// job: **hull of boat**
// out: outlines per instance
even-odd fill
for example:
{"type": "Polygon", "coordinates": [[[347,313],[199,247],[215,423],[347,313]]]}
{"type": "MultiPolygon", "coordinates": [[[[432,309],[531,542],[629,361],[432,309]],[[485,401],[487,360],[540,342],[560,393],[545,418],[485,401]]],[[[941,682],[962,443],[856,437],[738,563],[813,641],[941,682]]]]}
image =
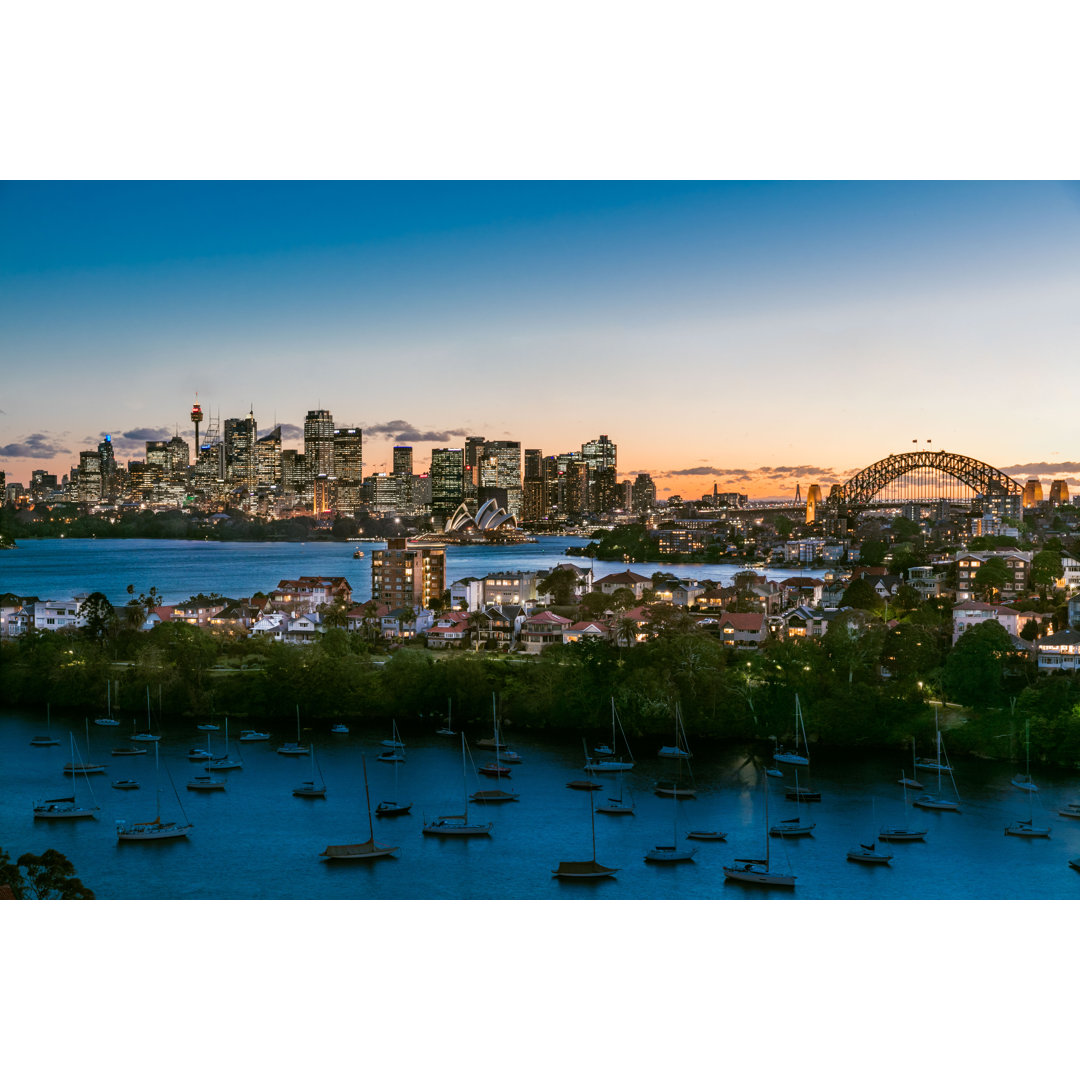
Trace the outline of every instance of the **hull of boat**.
{"type": "Polygon", "coordinates": [[[947,765],[939,765],[936,761],[919,759],[915,763],[915,767],[921,769],[934,772],[949,773],[953,771],[951,766],[947,765]]]}
{"type": "Polygon", "coordinates": [[[115,720],[102,718],[104,719],[96,719],[94,722],[96,726],[111,727],[115,727],[120,726],[120,722],[115,720]]]}
{"type": "Polygon", "coordinates": [[[724,879],[752,885],[794,888],[795,884],[795,876],[778,874],[765,869],[758,869],[739,867],[723,867],[724,879]]]}
{"type": "Polygon", "coordinates": [[[135,756],[146,755],[148,752],[145,748],[127,747],[114,748],[111,752],[112,756],[135,756]]]}
{"type": "Polygon", "coordinates": [[[500,766],[485,765],[478,768],[477,772],[482,775],[493,777],[509,777],[511,774],[511,769],[500,766]]]}
{"type": "Polygon", "coordinates": [[[94,818],[96,808],[86,808],[74,807],[70,808],[54,807],[35,807],[33,812],[34,820],[70,820],[94,818]]]}
{"type": "Polygon", "coordinates": [[[117,780],[110,786],[117,790],[131,790],[138,789],[140,785],[137,781],[129,780],[117,780]]]}
{"type": "Polygon", "coordinates": [[[160,736],[146,733],[140,733],[130,737],[131,741],[144,742],[156,742],[160,741],[160,736]]]}
{"type": "Polygon", "coordinates": [[[1067,818],[1080,819],[1080,809],[1075,809],[1070,807],[1058,810],[1059,815],[1067,818]]]}
{"type": "Polygon", "coordinates": [[[658,787],[653,790],[656,796],[679,799],[691,799],[696,798],[696,789],[672,787],[671,788],[658,787]]]}
{"type": "Polygon", "coordinates": [[[888,854],[872,853],[849,851],[847,854],[847,860],[869,865],[889,865],[893,856],[888,854]]]}
{"type": "Polygon", "coordinates": [[[581,781],[575,780],[567,783],[566,787],[571,789],[580,790],[585,790],[594,791],[601,790],[603,785],[594,783],[590,781],[581,781]]]}
{"type": "Polygon", "coordinates": [[[242,732],[238,740],[242,742],[263,741],[269,741],[270,737],[269,733],[253,732],[242,732]]]}
{"type": "Polygon", "coordinates": [[[51,738],[47,736],[36,736],[30,740],[30,745],[38,747],[59,746],[60,744],[59,740],[51,738]]]}
{"type": "Polygon", "coordinates": [[[470,796],[470,802],[477,803],[499,803],[515,801],[519,801],[520,796],[518,794],[503,792],[499,790],[492,790],[488,791],[478,791],[470,796]]]}
{"type": "Polygon", "coordinates": [[[1009,826],[1004,829],[1004,835],[1009,836],[1028,838],[1050,838],[1050,827],[1034,827],[1017,825],[1015,826],[1009,826]]]}
{"type": "Polygon", "coordinates": [[[276,753],[287,756],[307,756],[310,750],[306,747],[292,746],[284,746],[277,748],[276,753]]]}
{"type": "Polygon", "coordinates": [[[617,868],[608,868],[594,861],[587,862],[561,862],[558,868],[551,872],[554,877],[564,880],[595,880],[612,877],[618,872],[617,868]]]}
{"type": "Polygon", "coordinates": [[[375,815],[379,817],[389,817],[398,816],[410,813],[412,804],[400,805],[393,803],[382,803],[375,809],[375,815]]]}
{"type": "Polygon", "coordinates": [[[644,857],[645,862],[658,862],[671,863],[692,861],[697,849],[680,849],[660,846],[649,851],[644,857]]]}
{"type": "Polygon", "coordinates": [[[897,783],[907,788],[915,790],[923,790],[925,785],[915,780],[905,778],[897,781],[897,783]]]}
{"type": "Polygon", "coordinates": [[[659,757],[678,759],[689,759],[692,755],[688,752],[676,747],[670,747],[664,746],[658,752],[659,757]]]}
{"type": "Polygon", "coordinates": [[[634,808],[617,804],[605,806],[595,808],[596,813],[611,815],[634,815],[634,808]]]}
{"type": "Polygon", "coordinates": [[[714,831],[695,830],[687,833],[686,838],[691,840],[706,841],[722,841],[726,840],[726,833],[714,831]]]}
{"type": "Polygon", "coordinates": [[[878,840],[884,842],[896,842],[919,841],[924,840],[926,835],[926,830],[920,830],[896,829],[894,830],[884,829],[878,833],[878,840]]]}
{"type": "Polygon", "coordinates": [[[467,838],[477,836],[490,836],[493,826],[492,822],[485,825],[477,824],[469,824],[462,822],[441,822],[437,821],[425,825],[422,830],[422,835],[451,836],[467,838]]]}
{"type": "Polygon", "coordinates": [[[225,784],[223,781],[216,781],[200,783],[201,782],[191,781],[186,786],[188,791],[225,791],[225,784]]]}
{"type": "Polygon", "coordinates": [[[67,775],[86,775],[104,773],[106,766],[95,764],[80,765],[65,764],[62,771],[67,775]]]}
{"type": "Polygon", "coordinates": [[[822,797],[820,792],[803,789],[788,788],[785,793],[786,800],[805,803],[814,802],[820,802],[822,797]]]}
{"type": "Polygon", "coordinates": [[[399,849],[395,847],[380,847],[370,842],[361,844],[349,845],[330,845],[324,852],[320,853],[320,857],[336,861],[374,859],[393,855],[399,849]]]}
{"type": "Polygon", "coordinates": [[[809,765],[809,760],[806,756],[790,753],[774,753],[773,759],[778,762],[796,765],[809,765]]]}
{"type": "Polygon", "coordinates": [[[1037,785],[1028,778],[1013,778],[1010,782],[1013,786],[1025,791],[1036,792],[1039,790],[1037,785]]]}
{"type": "Polygon", "coordinates": [[[634,768],[634,763],[621,762],[615,761],[590,761],[584,767],[585,771],[592,773],[607,772],[615,772],[628,771],[634,768]]]}
{"type": "Polygon", "coordinates": [[[190,824],[184,825],[166,824],[154,827],[148,826],[134,826],[129,829],[117,826],[117,841],[155,841],[185,838],[194,826],[190,824]]]}
{"type": "Polygon", "coordinates": [[[810,836],[816,824],[809,825],[787,826],[772,826],[769,831],[769,835],[773,837],[786,837],[793,838],[810,836]]]}
{"type": "Polygon", "coordinates": [[[330,728],[330,733],[339,734],[349,734],[349,728],[343,725],[335,725],[330,728]]]}
{"type": "Polygon", "coordinates": [[[215,724],[197,724],[197,730],[202,731],[215,731],[219,730],[219,726],[215,724]]]}
{"type": "Polygon", "coordinates": [[[211,761],[206,764],[206,769],[210,771],[223,771],[242,768],[242,762],[227,761],[211,761]]]}
{"type": "Polygon", "coordinates": [[[932,796],[923,796],[913,802],[913,806],[928,810],[943,811],[960,812],[960,807],[958,803],[937,799],[932,796]]]}

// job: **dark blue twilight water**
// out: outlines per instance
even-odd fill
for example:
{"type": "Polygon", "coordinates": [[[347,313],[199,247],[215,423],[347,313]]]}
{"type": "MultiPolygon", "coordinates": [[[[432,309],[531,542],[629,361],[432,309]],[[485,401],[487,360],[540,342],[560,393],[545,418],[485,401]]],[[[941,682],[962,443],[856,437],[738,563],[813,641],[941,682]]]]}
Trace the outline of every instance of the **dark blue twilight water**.
{"type": "MultiPolygon", "coordinates": [[[[373,802],[394,797],[394,767],[374,761],[382,731],[332,735],[322,727],[310,733],[329,792],[324,802],[293,798],[293,784],[311,775],[308,759],[279,756],[273,746],[296,731],[276,730],[272,742],[237,745],[245,767],[228,775],[225,793],[187,792],[183,785],[199,768],[186,760],[187,747],[206,743],[190,724],[165,730],[160,744],[163,817],[187,814],[196,827],[186,840],[143,845],[116,843],[114,821],[154,818],[154,753],[138,758],[111,758],[110,746],[126,744],[127,730],[90,727],[92,759],[108,764],[108,773],[92,778],[98,819],[74,822],[33,821],[32,801],[70,790],[60,768],[68,758],[67,731],[83,736],[83,723],[53,716],[61,747],[30,748],[29,738],[44,728],[44,716],[10,712],[0,717],[0,844],[14,854],[54,847],[71,857],[81,877],[102,898],[353,898],[556,899],[586,895],[608,899],[736,899],[789,896],[725,884],[720,867],[733,856],[760,856],[764,847],[763,777],[746,764],[744,750],[696,748],[693,766],[698,798],[674,804],[651,793],[655,779],[674,776],[675,765],[655,756],[656,746],[636,746],[637,767],[625,777],[626,792],[636,803],[635,817],[595,816],[597,858],[621,871],[616,879],[585,886],[554,881],[549,872],[560,861],[590,858],[589,794],[565,788],[568,780],[583,777],[581,743],[507,733],[524,760],[501,785],[521,793],[520,803],[470,807],[470,817],[495,823],[491,839],[442,839],[421,836],[424,815],[460,812],[464,801],[459,742],[416,727],[405,734],[409,757],[397,774],[398,800],[414,802],[412,815],[375,821],[376,841],[400,847],[397,858],[357,864],[327,864],[317,856],[328,843],[348,843],[368,838],[360,754],[366,755],[373,802]],[[683,837],[688,827],[728,831],[727,842],[701,842],[693,864],[653,865],[642,861],[648,847],[683,837]],[[112,790],[112,779],[131,776],[143,784],[135,791],[112,790]]],[[[872,840],[876,825],[903,822],[902,790],[896,782],[903,761],[879,758],[833,762],[817,754],[811,780],[824,795],[821,804],[798,808],[782,799],[783,780],[772,780],[771,819],[800,815],[818,824],[813,838],[772,842],[774,859],[797,876],[796,897],[805,899],[1010,898],[1072,898],[1080,896],[1080,875],[1066,864],[1080,854],[1080,822],[1057,817],[1057,806],[1080,799],[1080,781],[1071,776],[1038,777],[1042,789],[1031,803],[1036,821],[1053,825],[1051,840],[1006,838],[1004,824],[1029,814],[1028,796],[1010,786],[1011,766],[963,761],[956,766],[964,813],[947,815],[909,809],[908,818],[929,830],[927,842],[892,846],[893,865],[873,868],[845,861],[847,848],[872,840]]],[[[485,720],[468,725],[470,740],[488,733],[485,720]]],[[[469,775],[468,791],[497,785],[469,775]]],[[[607,776],[598,800],[614,792],[618,781],[607,776]]]]}

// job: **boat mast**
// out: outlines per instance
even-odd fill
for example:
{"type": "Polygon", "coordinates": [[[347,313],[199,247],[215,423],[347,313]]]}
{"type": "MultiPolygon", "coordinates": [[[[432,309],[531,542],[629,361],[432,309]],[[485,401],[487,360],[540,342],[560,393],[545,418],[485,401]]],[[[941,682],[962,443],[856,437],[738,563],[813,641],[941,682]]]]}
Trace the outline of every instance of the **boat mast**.
{"type": "MultiPolygon", "coordinates": [[[[155,741],[155,777],[156,799],[156,821],[160,823],[160,794],[159,771],[159,754],[158,745],[155,741]]],[[[149,700],[149,692],[147,686],[148,702],[149,700]]]]}
{"type": "MultiPolygon", "coordinates": [[[[366,771],[366,758],[362,754],[362,763],[364,776],[366,804],[369,823],[369,842],[374,843],[372,814],[371,813],[368,779],[366,771]]],[[[313,755],[311,760],[314,762],[313,755]]],[[[314,779],[314,771],[313,773],[313,781],[314,779]]]]}
{"type": "Polygon", "coordinates": [[[464,730],[461,734],[462,752],[463,792],[463,797],[465,809],[464,818],[464,822],[467,826],[468,799],[467,782],[465,751],[466,753],[464,730]]]}
{"type": "Polygon", "coordinates": [[[496,770],[498,776],[500,766],[499,749],[499,733],[496,708],[496,700],[495,693],[493,690],[492,694],[493,716],[493,732],[495,744],[496,770]]]}

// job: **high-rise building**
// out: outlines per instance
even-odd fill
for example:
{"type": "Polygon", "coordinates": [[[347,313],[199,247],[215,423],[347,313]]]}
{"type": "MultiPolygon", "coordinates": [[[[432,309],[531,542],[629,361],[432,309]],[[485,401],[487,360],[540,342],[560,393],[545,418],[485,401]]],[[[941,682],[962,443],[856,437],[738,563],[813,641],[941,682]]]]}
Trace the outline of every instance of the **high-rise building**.
{"type": "Polygon", "coordinates": [[[609,513],[615,510],[617,505],[617,494],[616,473],[613,468],[605,467],[600,467],[595,470],[589,469],[589,502],[591,510],[598,513],[609,513]]]}
{"type": "Polygon", "coordinates": [[[255,447],[256,482],[259,487],[270,487],[280,485],[282,481],[281,436],[281,428],[278,424],[267,434],[257,440],[255,447]]]}
{"type": "Polygon", "coordinates": [[[609,440],[607,434],[602,434],[596,439],[582,444],[581,456],[589,467],[588,492],[588,508],[593,511],[606,512],[613,508],[613,494],[607,496],[607,505],[603,507],[596,491],[596,485],[600,478],[599,473],[601,469],[610,470],[610,474],[604,477],[605,490],[615,484],[617,469],[617,446],[609,440]]]}
{"type": "Polygon", "coordinates": [[[304,455],[294,449],[287,449],[281,451],[281,484],[284,491],[293,494],[301,494],[305,487],[307,471],[304,455]]]}
{"type": "Polygon", "coordinates": [[[96,503],[101,500],[102,494],[101,454],[97,451],[82,451],[80,455],[78,470],[78,482],[77,493],[78,501],[84,503],[96,503]]]}
{"type": "Polygon", "coordinates": [[[413,471],[413,448],[410,446],[393,446],[393,464],[392,473],[397,476],[404,476],[411,475],[413,471]]]}
{"type": "Polygon", "coordinates": [[[441,596],[445,589],[445,547],[441,545],[408,542],[405,538],[389,538],[386,549],[371,552],[372,599],[379,603],[389,604],[391,608],[411,607],[415,610],[429,608],[432,600],[441,596]]]}
{"type": "Polygon", "coordinates": [[[493,476],[494,484],[484,483],[482,476],[478,497],[483,500],[483,488],[492,487],[505,490],[507,501],[506,509],[519,520],[522,516],[523,506],[521,444],[516,441],[495,440],[487,442],[484,448],[484,455],[482,463],[482,474],[485,463],[494,458],[495,468],[493,476]]]}
{"type": "Polygon", "coordinates": [[[190,465],[191,450],[189,444],[178,434],[168,441],[167,448],[168,464],[167,468],[168,474],[172,479],[185,479],[190,465]]]}
{"type": "Polygon", "coordinates": [[[225,479],[232,482],[255,486],[257,473],[256,460],[257,427],[252,409],[246,418],[226,418],[224,428],[225,479]]]}
{"type": "Polygon", "coordinates": [[[332,473],[338,481],[343,481],[359,483],[363,480],[363,462],[362,429],[357,427],[334,428],[333,437],[333,466],[332,473]]]}
{"type": "Polygon", "coordinates": [[[619,503],[620,509],[628,512],[632,510],[633,483],[628,480],[622,482],[617,485],[619,493],[619,503]]]}
{"type": "Polygon", "coordinates": [[[643,473],[638,475],[633,483],[633,493],[632,508],[634,512],[647,512],[653,508],[656,500],[656,486],[649,473],[643,473]]]}
{"type": "Polygon", "coordinates": [[[523,487],[523,523],[534,523],[543,521],[547,515],[548,509],[546,496],[547,487],[541,478],[526,478],[523,487]]]}
{"type": "Polygon", "coordinates": [[[97,448],[101,463],[101,497],[103,501],[114,502],[119,495],[116,464],[110,436],[106,434],[97,448]]]}
{"type": "Polygon", "coordinates": [[[523,482],[530,480],[537,480],[542,479],[542,464],[543,454],[541,449],[524,449],[524,469],[523,482]]]}
{"type": "Polygon", "coordinates": [[[160,483],[169,476],[169,469],[170,455],[168,442],[163,440],[150,440],[145,442],[145,460],[148,473],[152,481],[160,483]]]}
{"type": "Polygon", "coordinates": [[[319,475],[334,476],[334,427],[332,415],[328,409],[308,410],[304,424],[304,456],[309,478],[309,492],[313,492],[314,478],[319,475]]]}
{"type": "Polygon", "coordinates": [[[464,450],[456,448],[437,448],[432,450],[430,474],[431,480],[431,504],[435,527],[441,529],[449,518],[464,500],[464,450]]]}
{"type": "Polygon", "coordinates": [[[564,478],[563,489],[563,506],[567,516],[573,518],[578,517],[585,513],[588,505],[587,498],[587,485],[589,470],[587,463],[579,459],[573,459],[568,464],[564,478]]]}
{"type": "Polygon", "coordinates": [[[554,508],[560,506],[560,472],[559,461],[556,456],[548,456],[543,459],[541,465],[541,472],[544,489],[544,511],[546,515],[551,513],[554,508]]]}

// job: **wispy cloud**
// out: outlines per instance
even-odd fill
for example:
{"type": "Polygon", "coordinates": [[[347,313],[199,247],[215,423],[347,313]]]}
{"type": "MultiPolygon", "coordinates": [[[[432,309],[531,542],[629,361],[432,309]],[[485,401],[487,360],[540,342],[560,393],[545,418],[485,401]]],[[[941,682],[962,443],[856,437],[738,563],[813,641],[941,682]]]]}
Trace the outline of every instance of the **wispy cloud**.
{"type": "Polygon", "coordinates": [[[470,432],[464,429],[455,429],[440,431],[422,431],[409,422],[402,420],[394,420],[384,423],[364,426],[362,430],[365,437],[386,436],[397,442],[447,442],[453,439],[466,437],[470,432]]]}
{"type": "Polygon", "coordinates": [[[1010,474],[1017,472],[1032,473],[1030,474],[1047,473],[1056,474],[1064,472],[1073,472],[1080,471],[1080,462],[1066,461],[1064,462],[1031,462],[1005,466],[1001,467],[1001,471],[1010,474]]]}
{"type": "Polygon", "coordinates": [[[145,442],[150,441],[158,441],[167,440],[172,437],[173,433],[169,428],[136,428],[123,432],[100,432],[98,440],[91,440],[95,445],[108,434],[113,444],[114,450],[125,452],[145,451],[145,442]]]}
{"type": "Polygon", "coordinates": [[[24,458],[47,459],[58,455],[72,453],[69,449],[56,443],[50,435],[43,433],[35,433],[28,436],[20,443],[11,443],[0,447],[0,457],[7,458],[24,458]]]}

